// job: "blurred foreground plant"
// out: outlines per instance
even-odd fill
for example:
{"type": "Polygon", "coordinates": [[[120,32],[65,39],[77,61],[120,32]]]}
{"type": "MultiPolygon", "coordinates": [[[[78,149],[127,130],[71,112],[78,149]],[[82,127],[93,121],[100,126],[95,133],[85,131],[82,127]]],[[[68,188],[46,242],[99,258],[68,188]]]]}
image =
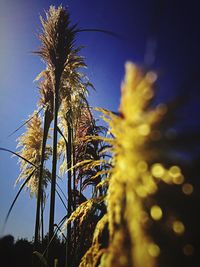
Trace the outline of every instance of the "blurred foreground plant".
{"type": "MultiPolygon", "coordinates": [[[[107,178],[103,180],[101,184],[105,183],[109,186],[101,201],[103,200],[107,210],[98,222],[94,231],[92,244],[81,260],[80,266],[112,266],[125,267],[129,266],[140,267],[147,266],[152,267],[157,265],[157,259],[160,254],[160,247],[155,241],[149,229],[153,221],[160,221],[163,216],[163,210],[156,201],[156,198],[151,199],[159,189],[160,183],[171,185],[181,185],[184,180],[183,176],[179,167],[175,165],[170,167],[165,165],[165,162],[160,162],[162,151],[161,152],[158,145],[161,134],[159,127],[167,111],[166,105],[162,104],[155,107],[151,106],[151,101],[154,95],[154,84],[157,77],[154,72],[146,72],[131,63],[127,63],[125,80],[122,86],[122,93],[121,102],[118,115],[106,110],[99,109],[104,115],[104,120],[109,123],[110,132],[113,138],[105,138],[97,137],[107,142],[112,146],[110,150],[113,154],[112,163],[113,167],[108,171],[107,178]],[[108,227],[108,243],[102,240],[103,237],[108,227]]],[[[98,198],[94,198],[80,205],[77,210],[71,216],[68,221],[74,220],[78,218],[82,223],[91,209],[92,205],[98,201],[98,198]]],[[[171,223],[174,232],[181,235],[185,232],[184,223],[178,218],[173,218],[171,223]]],[[[95,136],[90,138],[95,140],[95,136]]]]}

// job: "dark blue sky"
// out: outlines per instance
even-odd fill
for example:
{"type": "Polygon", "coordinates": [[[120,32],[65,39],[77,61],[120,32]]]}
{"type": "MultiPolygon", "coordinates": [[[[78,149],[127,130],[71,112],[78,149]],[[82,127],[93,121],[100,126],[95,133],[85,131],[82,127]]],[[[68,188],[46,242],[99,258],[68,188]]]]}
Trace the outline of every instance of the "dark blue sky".
{"type": "MultiPolygon", "coordinates": [[[[91,105],[103,107],[117,111],[120,97],[120,85],[124,75],[124,64],[128,59],[143,66],[146,51],[153,51],[147,47],[155,47],[155,59],[150,68],[157,70],[160,77],[158,84],[157,101],[165,102],[178,94],[187,95],[189,103],[180,113],[181,125],[187,128],[195,127],[199,128],[199,114],[200,95],[199,91],[200,35],[200,21],[198,1],[180,1],[142,0],[138,1],[130,0],[119,1],[115,0],[103,0],[99,1],[89,0],[69,0],[62,1],[63,6],[68,6],[71,16],[72,23],[78,23],[80,28],[99,28],[115,32],[124,38],[119,39],[100,33],[79,33],[77,40],[77,45],[84,45],[82,52],[88,66],[86,72],[90,80],[96,88],[97,92],[92,92],[89,100],[91,105]]],[[[30,53],[38,48],[39,44],[36,34],[40,28],[39,14],[44,15],[44,10],[48,9],[51,4],[58,6],[61,2],[40,0],[31,1],[21,0],[0,0],[0,7],[0,124],[1,128],[0,135],[0,146],[15,150],[17,137],[23,130],[8,139],[7,135],[18,127],[34,110],[38,99],[37,86],[33,81],[36,76],[44,67],[39,58],[30,53]]],[[[19,173],[19,167],[16,158],[10,158],[9,154],[0,152],[0,228],[8,209],[19,187],[13,188],[14,183],[19,173]]],[[[35,199],[29,200],[29,194],[24,192],[18,201],[8,223],[5,233],[10,233],[16,236],[32,238],[35,214],[35,199]]],[[[57,200],[56,220],[64,216],[64,210],[57,200]]]]}

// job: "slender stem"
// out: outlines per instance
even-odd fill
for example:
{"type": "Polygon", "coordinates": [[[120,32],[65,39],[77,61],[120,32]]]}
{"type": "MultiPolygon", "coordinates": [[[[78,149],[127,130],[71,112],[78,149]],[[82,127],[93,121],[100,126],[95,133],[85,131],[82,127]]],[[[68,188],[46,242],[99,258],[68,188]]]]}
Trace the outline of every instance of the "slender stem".
{"type": "MultiPolygon", "coordinates": [[[[72,210],[72,189],[71,187],[72,173],[71,169],[72,165],[72,131],[70,123],[68,121],[68,137],[67,154],[67,168],[69,169],[68,174],[68,218],[70,217],[72,210]]],[[[67,266],[70,266],[71,252],[71,223],[68,223],[67,230],[67,266]]]]}
{"type": "Polygon", "coordinates": [[[42,187],[43,171],[45,156],[45,151],[47,139],[50,123],[48,107],[45,112],[44,119],[44,125],[43,136],[41,154],[41,160],[39,174],[38,190],[37,195],[37,201],[36,216],[35,227],[34,246],[34,250],[37,250],[38,246],[39,238],[39,228],[40,216],[40,212],[42,193],[42,187]]]}
{"type": "MultiPolygon", "coordinates": [[[[53,136],[53,150],[52,167],[51,188],[50,207],[49,226],[49,239],[50,241],[53,236],[54,232],[54,222],[55,204],[55,200],[56,182],[56,178],[57,158],[57,121],[58,117],[59,101],[59,92],[60,80],[61,74],[58,73],[58,69],[56,73],[55,71],[55,82],[54,105],[54,117],[53,136]]],[[[48,258],[49,263],[48,266],[51,267],[53,266],[53,254],[51,250],[52,249],[52,245],[49,249],[48,258]]]]}
{"type": "MultiPolygon", "coordinates": [[[[76,254],[74,252],[76,251],[77,241],[77,223],[78,222],[74,221],[73,228],[73,258],[76,258],[76,254]]],[[[73,210],[77,209],[76,208],[76,191],[77,193],[76,186],[76,170],[74,167],[73,171],[73,190],[74,194],[73,205],[73,210]]],[[[75,161],[75,144],[73,141],[73,163],[72,161],[73,166],[75,166],[76,162],[75,161]]],[[[74,139],[73,140],[74,142],[74,139]]]]}
{"type": "Polygon", "coordinates": [[[44,193],[42,193],[41,206],[41,240],[43,243],[44,237],[44,193]]]}
{"type": "MultiPolygon", "coordinates": [[[[76,189],[76,169],[74,168],[73,171],[73,189],[74,193],[73,206],[73,210],[77,209],[76,208],[76,193],[75,195],[76,189]]],[[[73,161],[72,160],[73,167],[75,164],[75,146],[74,141],[72,145],[73,150],[72,155],[72,159],[73,161]]]]}

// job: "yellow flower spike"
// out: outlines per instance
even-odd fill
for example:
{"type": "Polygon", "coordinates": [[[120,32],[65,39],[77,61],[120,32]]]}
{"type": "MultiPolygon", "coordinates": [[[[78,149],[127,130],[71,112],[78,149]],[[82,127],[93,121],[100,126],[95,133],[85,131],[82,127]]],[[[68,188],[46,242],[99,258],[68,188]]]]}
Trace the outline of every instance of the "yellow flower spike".
{"type": "Polygon", "coordinates": [[[129,62],[126,66],[126,76],[122,88],[122,95],[120,107],[121,117],[113,116],[109,122],[109,126],[110,130],[115,137],[113,147],[115,164],[110,177],[107,201],[108,218],[110,238],[110,242],[107,255],[102,257],[102,266],[112,267],[111,266],[119,267],[126,266],[128,262],[131,266],[143,267],[146,263],[150,267],[155,267],[154,258],[148,252],[149,246],[152,242],[145,232],[145,224],[148,220],[148,215],[144,216],[145,212],[143,205],[143,199],[157,190],[156,185],[148,169],[148,153],[145,154],[144,146],[151,132],[151,127],[158,119],[157,111],[146,112],[145,109],[147,107],[149,100],[153,95],[152,84],[156,78],[154,73],[150,73],[145,75],[134,65],[129,62]],[[134,246],[120,246],[125,242],[127,237],[134,246]],[[115,261],[120,258],[120,261],[115,261]]]}
{"type": "MultiPolygon", "coordinates": [[[[160,163],[153,161],[157,159],[158,151],[153,149],[151,145],[153,141],[157,140],[162,136],[158,128],[159,124],[167,110],[166,105],[161,104],[154,108],[149,109],[149,102],[154,94],[153,85],[158,76],[153,72],[145,73],[135,65],[130,62],[126,64],[126,73],[124,81],[122,85],[122,93],[119,111],[121,116],[117,116],[108,111],[102,111],[109,125],[109,129],[114,137],[112,140],[112,148],[113,156],[112,163],[113,167],[109,176],[108,183],[108,188],[106,200],[108,219],[109,241],[108,247],[97,252],[102,254],[99,267],[124,267],[128,266],[142,267],[146,266],[151,267],[156,267],[157,259],[160,253],[160,249],[158,245],[154,243],[151,237],[146,230],[151,221],[146,211],[145,201],[148,200],[148,197],[156,192],[158,188],[157,184],[161,181],[172,185],[172,175],[179,177],[181,172],[176,176],[177,168],[170,169],[173,175],[160,163]]],[[[163,211],[158,205],[154,205],[150,211],[151,218],[158,221],[162,219],[163,211]]],[[[181,232],[181,224],[174,226],[175,231],[181,232]]],[[[87,263],[83,266],[94,266],[87,263]]]]}
{"type": "Polygon", "coordinates": [[[144,76],[137,66],[129,62],[126,65],[126,72],[125,81],[122,86],[122,94],[120,106],[120,111],[127,119],[128,120],[133,121],[135,117],[139,117],[140,118],[139,114],[142,109],[146,106],[149,100],[153,95],[153,92],[151,87],[148,78],[144,76]],[[134,100],[134,105],[133,103],[134,100]]]}
{"type": "MultiPolygon", "coordinates": [[[[40,165],[41,157],[41,152],[42,142],[43,136],[42,121],[39,115],[35,112],[29,117],[31,118],[26,125],[26,132],[24,133],[17,139],[18,143],[17,147],[22,147],[20,151],[18,151],[19,155],[26,159],[35,165],[38,166],[40,165]]],[[[16,183],[27,178],[28,174],[29,175],[35,170],[34,174],[32,175],[31,179],[27,182],[26,186],[30,191],[30,195],[32,196],[33,194],[37,195],[38,188],[39,174],[39,169],[34,170],[36,169],[35,168],[34,166],[29,164],[25,161],[21,159],[19,161],[20,165],[20,169],[21,171],[19,177],[17,178],[16,183]]],[[[44,172],[42,184],[42,186],[46,186],[48,181],[47,173],[44,172]]],[[[45,154],[45,160],[49,158],[50,152],[50,148],[51,147],[47,146],[45,154]]]]}

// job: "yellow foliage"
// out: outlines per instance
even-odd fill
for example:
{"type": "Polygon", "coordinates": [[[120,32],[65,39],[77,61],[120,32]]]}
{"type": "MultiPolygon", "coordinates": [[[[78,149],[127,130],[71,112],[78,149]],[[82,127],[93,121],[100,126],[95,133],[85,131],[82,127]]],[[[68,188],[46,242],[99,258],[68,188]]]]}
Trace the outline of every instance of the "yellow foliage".
{"type": "MultiPolygon", "coordinates": [[[[135,65],[131,63],[127,63],[125,80],[122,86],[122,93],[119,111],[121,112],[119,116],[106,110],[100,110],[104,115],[104,119],[108,122],[110,131],[115,138],[107,141],[112,144],[113,158],[112,162],[114,166],[110,173],[108,181],[109,185],[106,199],[108,220],[109,240],[109,246],[102,254],[100,262],[98,266],[105,267],[134,267],[155,267],[157,258],[161,252],[159,247],[148,235],[146,230],[148,221],[151,220],[150,213],[153,220],[162,220],[163,212],[159,206],[154,205],[148,215],[144,204],[144,200],[157,191],[157,185],[160,180],[169,184],[177,183],[177,177],[181,177],[181,169],[177,166],[173,166],[168,170],[160,163],[155,161],[157,151],[147,145],[158,138],[152,138],[156,128],[166,112],[166,106],[162,104],[154,108],[149,107],[150,101],[154,94],[153,85],[157,77],[154,72],[149,72],[145,73],[135,65]]],[[[97,251],[99,247],[99,243],[94,243],[84,257],[81,266],[96,266],[97,261],[92,261],[92,256],[91,252],[95,250],[95,255],[98,255],[97,251]]],[[[99,253],[103,251],[100,248],[99,253]]]]}
{"type": "Polygon", "coordinates": [[[99,242],[98,238],[101,234],[105,226],[108,222],[108,217],[106,213],[99,221],[96,226],[96,228],[93,235],[93,240],[92,245],[90,248],[83,257],[79,266],[81,267],[88,266],[86,267],[91,267],[96,266],[98,262],[100,257],[105,251],[105,249],[101,249],[101,246],[99,242]]]}
{"type": "MultiPolygon", "coordinates": [[[[17,147],[22,147],[22,149],[18,152],[20,156],[21,156],[26,159],[34,165],[29,164],[27,161],[20,159],[19,158],[20,168],[21,171],[19,176],[16,181],[17,184],[20,180],[22,180],[26,179],[35,169],[35,171],[31,178],[26,185],[26,187],[30,190],[30,194],[37,194],[38,184],[39,172],[39,168],[35,168],[35,166],[39,167],[41,158],[41,150],[43,134],[43,130],[41,126],[42,121],[38,114],[34,113],[35,114],[31,115],[31,119],[27,124],[27,131],[18,138],[18,143],[17,147]]],[[[46,170],[44,170],[43,180],[42,183],[44,187],[47,183],[47,181],[49,178],[48,174],[46,170]]],[[[47,145],[45,156],[46,160],[50,154],[50,149],[47,145]]]]}
{"type": "Polygon", "coordinates": [[[93,204],[99,203],[103,201],[104,197],[100,197],[98,198],[90,199],[84,202],[80,205],[78,207],[70,216],[66,221],[63,227],[63,231],[66,228],[67,224],[75,220],[78,220],[80,226],[86,218],[89,213],[93,207],[95,205],[93,204]]]}

